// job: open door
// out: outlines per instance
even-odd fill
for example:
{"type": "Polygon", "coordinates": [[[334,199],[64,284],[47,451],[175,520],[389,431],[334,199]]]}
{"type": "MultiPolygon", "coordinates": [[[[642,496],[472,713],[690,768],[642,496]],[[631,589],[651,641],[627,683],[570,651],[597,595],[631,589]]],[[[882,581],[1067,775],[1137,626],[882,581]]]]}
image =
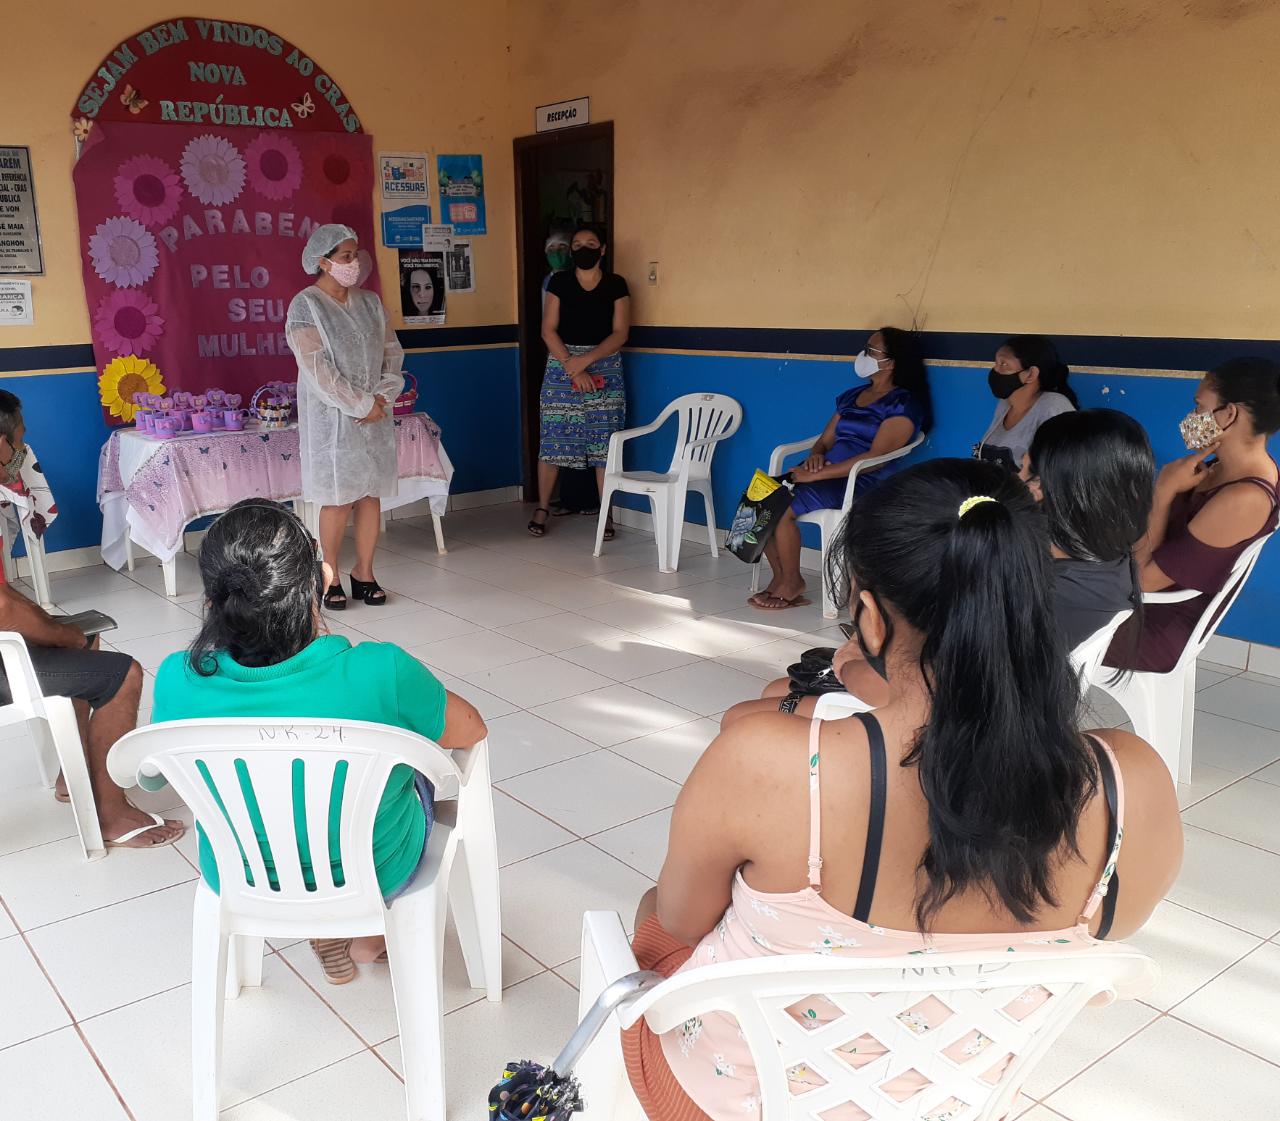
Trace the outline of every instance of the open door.
{"type": "MultiPolygon", "coordinates": [[[[541,339],[542,291],[550,270],[544,247],[551,231],[564,228],[569,235],[576,224],[586,221],[603,228],[607,245],[605,268],[612,268],[613,242],[613,122],[606,122],[514,139],[514,160],[516,175],[518,302],[523,448],[523,479],[526,500],[535,497],[539,423],[539,396],[547,353],[541,339]]],[[[561,492],[574,486],[573,472],[561,471],[561,492]]],[[[589,488],[596,489],[593,474],[589,488]]]]}

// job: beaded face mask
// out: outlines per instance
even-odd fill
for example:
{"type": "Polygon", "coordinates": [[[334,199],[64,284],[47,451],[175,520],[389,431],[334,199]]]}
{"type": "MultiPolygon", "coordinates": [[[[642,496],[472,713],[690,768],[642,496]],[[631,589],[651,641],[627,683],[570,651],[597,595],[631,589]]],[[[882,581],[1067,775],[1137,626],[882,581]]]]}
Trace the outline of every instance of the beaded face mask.
{"type": "Polygon", "coordinates": [[[1180,423],[1179,428],[1186,447],[1192,451],[1200,450],[1218,442],[1225,432],[1217,422],[1214,412],[1202,413],[1198,411],[1192,411],[1180,423]]]}

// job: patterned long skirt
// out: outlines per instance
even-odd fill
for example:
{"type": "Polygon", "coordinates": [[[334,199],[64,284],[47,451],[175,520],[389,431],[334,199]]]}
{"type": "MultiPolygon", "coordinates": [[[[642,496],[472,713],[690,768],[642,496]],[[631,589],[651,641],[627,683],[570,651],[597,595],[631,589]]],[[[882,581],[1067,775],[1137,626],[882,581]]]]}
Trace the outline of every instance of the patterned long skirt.
{"type": "MultiPolygon", "coordinates": [[[[565,468],[605,467],[610,436],[624,427],[626,403],[622,361],[619,353],[593,363],[586,371],[589,375],[604,377],[604,388],[583,393],[576,390],[558,359],[548,356],[540,397],[540,431],[539,460],[565,468]]],[[[576,356],[587,352],[591,347],[567,345],[570,354],[576,356]]]]}

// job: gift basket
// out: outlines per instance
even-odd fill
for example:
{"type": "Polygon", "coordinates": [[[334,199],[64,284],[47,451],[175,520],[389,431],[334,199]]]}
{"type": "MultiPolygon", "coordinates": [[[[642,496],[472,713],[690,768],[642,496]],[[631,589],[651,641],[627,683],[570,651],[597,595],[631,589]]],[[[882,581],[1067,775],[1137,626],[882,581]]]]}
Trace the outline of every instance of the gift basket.
{"type": "Polygon", "coordinates": [[[398,416],[407,415],[413,412],[418,395],[416,378],[411,373],[405,372],[406,384],[403,390],[396,398],[393,405],[393,415],[398,416]]]}

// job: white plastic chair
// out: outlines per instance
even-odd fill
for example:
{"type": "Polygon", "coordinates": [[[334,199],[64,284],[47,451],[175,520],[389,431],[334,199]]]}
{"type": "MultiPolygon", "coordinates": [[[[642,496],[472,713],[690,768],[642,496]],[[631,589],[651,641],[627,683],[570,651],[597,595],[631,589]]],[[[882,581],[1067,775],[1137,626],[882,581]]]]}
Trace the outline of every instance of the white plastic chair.
{"type": "MultiPolygon", "coordinates": [[[[752,1054],[760,1080],[762,1121],[820,1118],[849,1101],[875,1121],[914,1121],[941,1116],[958,1121],[995,1121],[1008,1115],[1029,1075],[1073,1019],[1094,997],[1129,998],[1145,995],[1159,975],[1153,962],[1140,952],[1118,943],[1063,953],[990,951],[873,958],[791,955],[721,963],[677,974],[622,1005],[577,1065],[587,1121],[644,1118],[623,1067],[619,1032],[643,1017],[658,1034],[714,1010],[734,1015],[752,1054]],[[784,1009],[817,993],[828,995],[847,1015],[810,1031],[784,1009]],[[868,1032],[888,1048],[888,1054],[856,1069],[841,1059],[836,1049],[868,1032]],[[905,1015],[929,996],[941,1000],[953,1014],[931,1029],[917,1034],[905,1015]],[[911,1069],[924,1076],[930,1084],[903,1103],[895,1101],[877,1087],[911,1069]],[[1049,991],[1051,998],[1019,1021],[1004,1011],[1023,992],[1037,985],[1049,991]],[[799,1096],[789,1093],[787,1072],[801,1063],[825,1082],[799,1096]],[[982,1034],[977,1053],[957,1063],[943,1054],[977,1030],[982,1034]],[[994,1084],[981,1077],[1009,1054],[1014,1057],[994,1084]],[[966,1106],[944,1112],[953,1097],[966,1106]]],[[[605,988],[638,969],[617,913],[589,912],[584,916],[580,1008],[584,1015],[605,988]]]]}
{"type": "Polygon", "coordinates": [[[651,504],[660,572],[675,572],[678,567],[687,494],[690,489],[703,496],[711,555],[718,556],[715,513],[710,474],[715,445],[733,435],[740,425],[743,414],[741,403],[723,394],[697,393],[682,396],[668,404],[650,425],[615,432],[610,438],[602,490],[594,556],[600,556],[613,494],[618,491],[647,495],[651,504]],[[678,414],[678,427],[672,460],[667,472],[623,471],[623,443],[659,430],[673,414],[678,414]]]}
{"type": "MultiPolygon", "coordinates": [[[[1167,764],[1176,782],[1191,783],[1195,703],[1195,683],[1197,660],[1248,579],[1264,546],[1272,535],[1267,535],[1248,546],[1237,559],[1222,589],[1208,600],[1174,668],[1167,673],[1133,672],[1113,681],[1114,671],[1098,663],[1090,681],[1109,694],[1122,706],[1132,722],[1137,735],[1151,743],[1167,764]]],[[[1192,590],[1143,593],[1143,604],[1171,603],[1192,599],[1201,593],[1192,590]]]]}
{"type": "MultiPolygon", "coordinates": [[[[396,1002],[410,1121],[440,1121],[445,1115],[443,1047],[442,972],[446,903],[451,905],[471,984],[493,1001],[501,1000],[501,930],[497,855],[486,740],[455,758],[416,733],[369,722],[240,718],[216,721],[188,720],[149,726],[127,734],[112,748],[107,765],[118,784],[155,787],[167,780],[195,814],[207,836],[218,865],[220,894],[200,883],[194,908],[192,1019],[193,1121],[216,1121],[224,998],[237,996],[241,986],[261,984],[263,938],[327,938],[385,934],[396,1002]],[[436,796],[436,818],[422,866],[407,891],[388,905],[379,890],[372,857],[373,821],[390,771],[405,763],[432,781],[436,796]],[[305,787],[305,811],[314,886],[308,890],[296,838],[293,778],[300,769],[305,787]],[[271,886],[242,787],[252,783],[279,885],[271,886]],[[339,843],[341,882],[331,873],[328,820],[333,797],[342,797],[339,843]]],[[[264,1045],[288,1045],[288,1041],[264,1040],[264,1045]]]]}
{"type": "MultiPolygon", "coordinates": [[[[12,504],[7,511],[0,512],[0,549],[3,553],[3,564],[5,580],[11,583],[18,579],[18,563],[12,552],[15,541],[15,521],[25,544],[32,584],[38,604],[47,611],[53,607],[47,571],[46,554],[42,537],[36,535],[22,516],[22,510],[12,504]]],[[[12,499],[6,488],[0,487],[0,500],[12,499]]]]}
{"type": "Polygon", "coordinates": [[[68,697],[42,695],[24,638],[16,632],[0,632],[0,654],[13,702],[0,707],[0,727],[25,722],[32,736],[43,786],[53,788],[60,769],[63,774],[86,860],[98,860],[106,855],[86,759],[72,702],[68,697]]]}
{"type": "MultiPolygon", "coordinates": [[[[921,432],[905,446],[892,452],[858,461],[850,471],[841,507],[837,509],[820,509],[798,516],[798,523],[818,525],[821,536],[821,579],[823,590],[823,615],[827,618],[836,618],[837,610],[832,588],[828,587],[827,574],[827,558],[830,545],[852,504],[858,477],[862,473],[908,455],[924,441],[925,435],[921,432]]],[[[770,455],[769,474],[775,476],[782,474],[786,460],[797,453],[810,451],[821,434],[808,439],[777,446],[770,455]]],[[[752,566],[751,592],[756,593],[759,588],[762,561],[752,566]]]]}

